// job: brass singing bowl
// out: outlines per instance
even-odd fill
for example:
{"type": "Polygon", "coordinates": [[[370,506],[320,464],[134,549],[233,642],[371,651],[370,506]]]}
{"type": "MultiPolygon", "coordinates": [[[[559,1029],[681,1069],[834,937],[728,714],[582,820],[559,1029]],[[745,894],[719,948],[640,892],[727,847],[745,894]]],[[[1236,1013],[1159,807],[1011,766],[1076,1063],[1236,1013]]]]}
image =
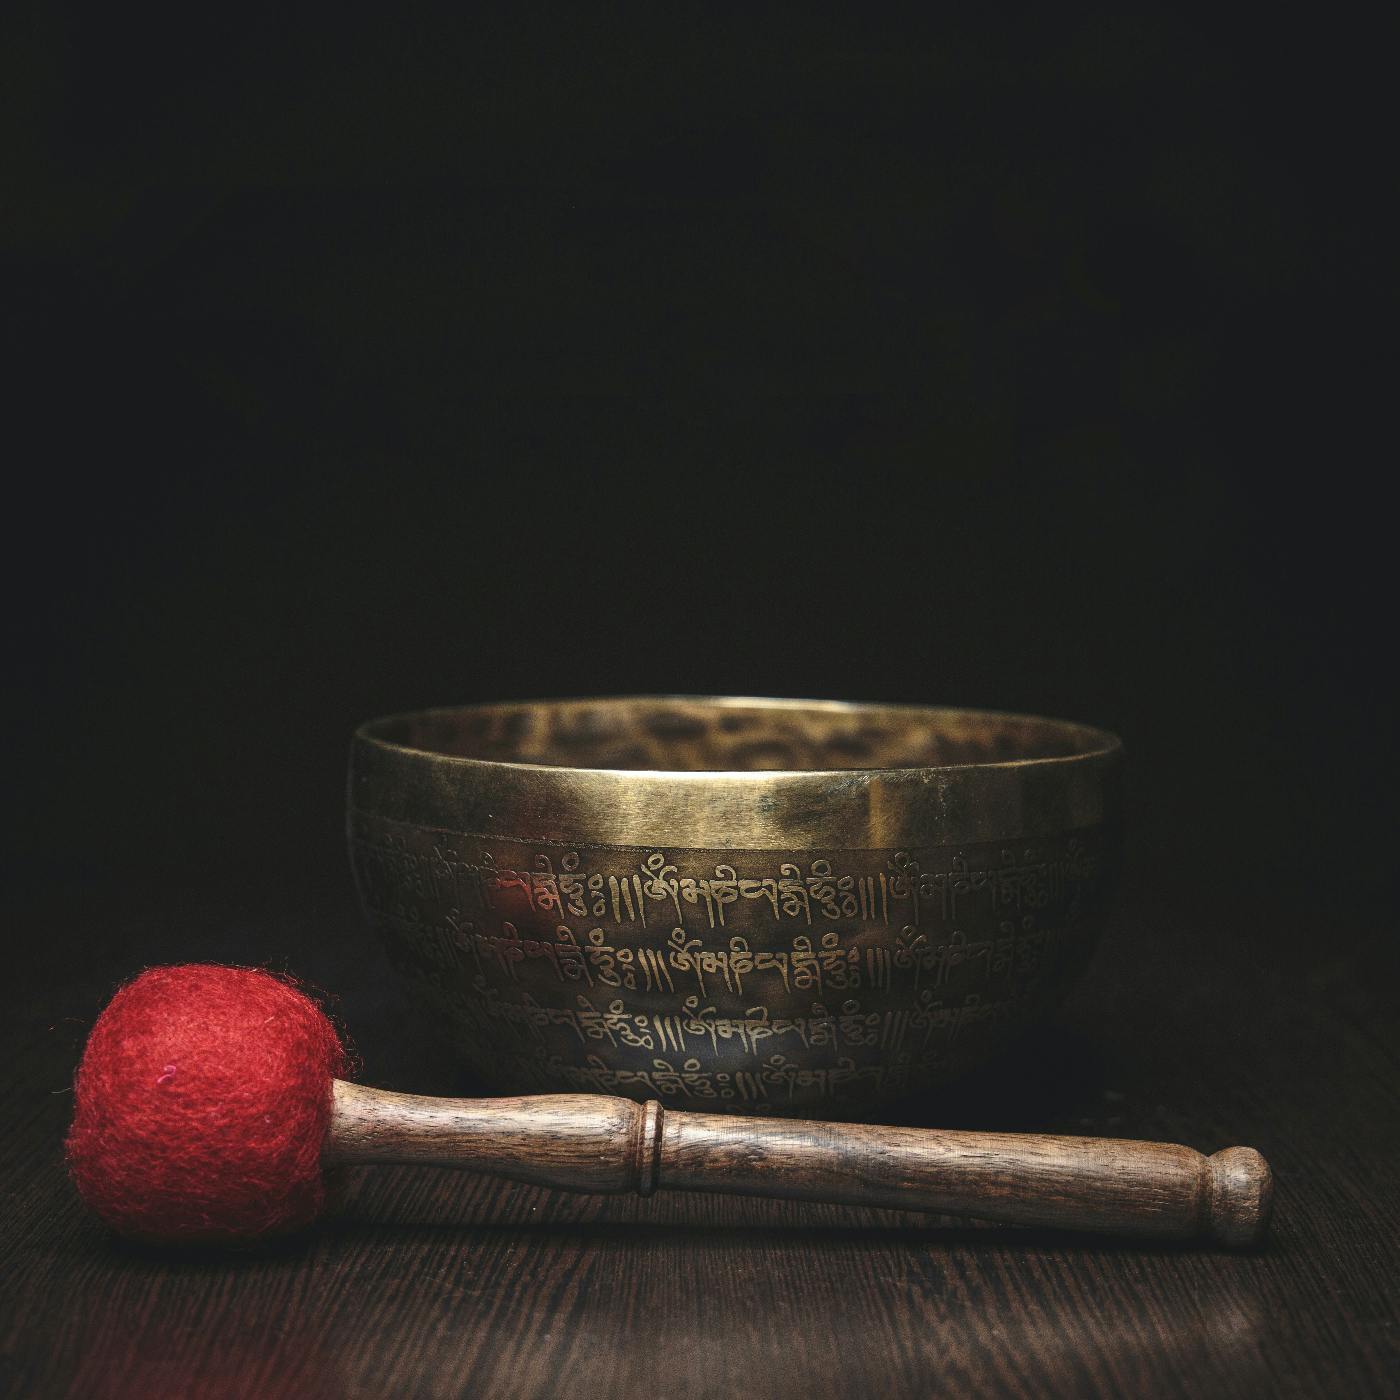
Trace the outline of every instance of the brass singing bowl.
{"type": "Polygon", "coordinates": [[[1113,734],[1065,721],[972,710],[766,699],[641,697],[497,704],[402,714],[365,723],[352,739],[348,833],[361,905],[388,952],[479,1079],[500,1092],[584,1091],[622,1094],[688,1108],[870,1118],[876,1105],[930,1089],[982,1062],[1053,1008],[1093,952],[1120,859],[1122,748],[1113,734]]]}

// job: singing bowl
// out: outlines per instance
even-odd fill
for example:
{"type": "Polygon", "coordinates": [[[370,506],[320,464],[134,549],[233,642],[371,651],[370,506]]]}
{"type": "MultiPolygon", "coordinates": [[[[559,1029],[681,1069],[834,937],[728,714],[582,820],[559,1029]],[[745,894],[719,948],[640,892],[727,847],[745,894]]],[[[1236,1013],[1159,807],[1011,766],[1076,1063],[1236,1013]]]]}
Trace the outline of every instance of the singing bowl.
{"type": "Polygon", "coordinates": [[[1115,735],[1076,723],[976,710],[764,699],[644,697],[530,702],[430,710],[369,721],[352,738],[347,831],[361,905],[393,961],[479,1081],[500,1092],[581,1091],[623,1094],[676,1107],[869,1119],[879,1104],[929,1090],[984,1061],[1050,1012],[1092,954],[1120,861],[1122,748],[1115,735]]]}

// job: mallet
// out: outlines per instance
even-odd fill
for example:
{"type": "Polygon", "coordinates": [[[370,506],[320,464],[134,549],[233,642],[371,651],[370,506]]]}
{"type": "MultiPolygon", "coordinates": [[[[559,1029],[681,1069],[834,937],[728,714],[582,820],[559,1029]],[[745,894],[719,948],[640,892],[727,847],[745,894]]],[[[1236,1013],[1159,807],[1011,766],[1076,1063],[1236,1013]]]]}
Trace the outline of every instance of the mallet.
{"type": "Polygon", "coordinates": [[[117,1231],[145,1241],[249,1242],[307,1225],[324,1205],[323,1168],[339,1164],[422,1163],[467,1168],[566,1190],[649,1195],[660,1187],[928,1211],[1018,1224],[1247,1245],[1261,1240],[1268,1225],[1272,1174],[1259,1152],[1234,1146],[1208,1157],[1180,1145],[1057,1136],[964,1132],[752,1118],[678,1111],[601,1095],[553,1095],[475,1100],[420,1097],[371,1089],[336,1078],[349,1067],[340,1036],[317,1003],[287,980],[256,969],[188,965],[150,969],[122,988],[93,1026],[75,1081],[75,1116],[66,1145],[71,1173],[85,1202],[117,1231]]]}

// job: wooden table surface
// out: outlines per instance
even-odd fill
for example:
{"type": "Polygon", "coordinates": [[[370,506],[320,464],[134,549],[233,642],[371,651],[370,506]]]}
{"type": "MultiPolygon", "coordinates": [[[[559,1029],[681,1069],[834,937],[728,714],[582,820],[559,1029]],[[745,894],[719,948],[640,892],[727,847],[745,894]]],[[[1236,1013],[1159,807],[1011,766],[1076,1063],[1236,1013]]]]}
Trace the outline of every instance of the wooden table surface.
{"type": "Polygon", "coordinates": [[[60,1164],[72,1069],[90,1021],[118,978],[152,962],[210,958],[286,966],[337,990],[371,1082],[429,1093],[463,1089],[403,1001],[342,887],[315,893],[67,895],[11,912],[8,929],[21,973],[6,991],[0,1156],[0,1393],[44,1397],[600,1396],[673,1400],[713,1396],[1362,1396],[1400,1393],[1396,1244],[1400,1237],[1394,947],[1383,926],[1350,938],[1343,912],[1331,927],[1281,929],[1241,913],[1205,919],[1131,889],[1090,973],[1051,1028],[975,1080],[911,1110],[904,1121],[1178,1140],[1207,1151],[1238,1142],[1262,1149],[1278,1177],[1272,1240],[1255,1254],[1119,1243],[886,1212],[712,1197],[583,1198],[430,1168],[371,1168],[352,1173],[342,1210],[308,1237],[262,1253],[165,1252],[119,1244],[81,1210],[60,1164]]]}

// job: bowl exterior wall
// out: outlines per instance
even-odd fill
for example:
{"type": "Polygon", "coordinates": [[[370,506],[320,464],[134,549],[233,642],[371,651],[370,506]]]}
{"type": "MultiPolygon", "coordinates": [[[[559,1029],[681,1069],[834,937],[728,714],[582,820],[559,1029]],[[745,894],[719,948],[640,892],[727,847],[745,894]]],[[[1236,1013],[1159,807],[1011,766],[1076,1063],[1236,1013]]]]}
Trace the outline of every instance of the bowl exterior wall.
{"type": "Polygon", "coordinates": [[[1120,859],[1119,752],[1060,763],[911,773],[657,774],[546,769],[453,760],[386,746],[360,733],[352,749],[348,827],[352,865],[363,910],[392,960],[476,1076],[498,1092],[599,1091],[699,1110],[870,1118],[879,1105],[929,1090],[980,1063],[1052,1010],[1089,959],[1103,924],[1120,859]],[[713,806],[734,811],[732,843],[713,827],[713,806]],[[607,806],[610,795],[630,794],[625,820],[607,806]]]}

